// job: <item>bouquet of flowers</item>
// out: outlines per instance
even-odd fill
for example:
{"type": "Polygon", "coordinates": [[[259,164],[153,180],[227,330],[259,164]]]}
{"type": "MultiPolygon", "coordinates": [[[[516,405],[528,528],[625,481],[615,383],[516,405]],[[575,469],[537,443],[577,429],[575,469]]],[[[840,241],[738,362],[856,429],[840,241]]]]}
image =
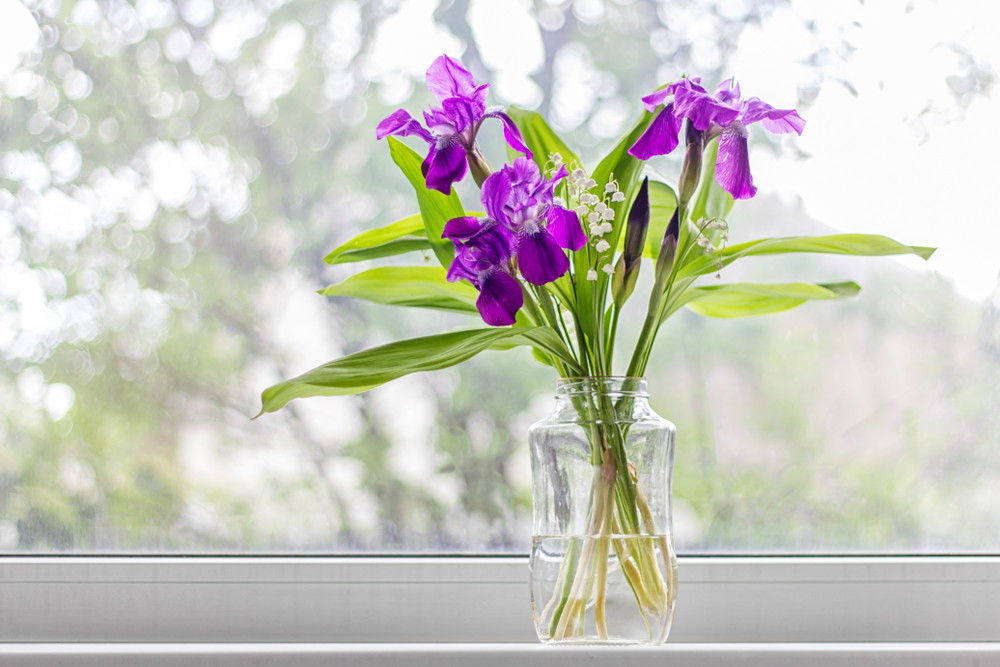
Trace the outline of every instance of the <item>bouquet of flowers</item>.
{"type": "MultiPolygon", "coordinates": [[[[934,249],[907,246],[882,236],[862,234],[766,238],[730,245],[727,218],[735,201],[755,196],[748,158],[748,131],[755,124],[772,133],[801,133],[806,123],[795,110],[779,110],[754,97],[745,98],[731,79],[710,93],[697,78],[680,78],[642,98],[645,109],[638,121],[595,166],[589,167],[535,111],[487,106],[488,84],[478,84],[459,61],[443,54],[430,65],[425,82],[438,103],[424,111],[423,124],[401,108],[379,123],[375,136],[386,140],[392,157],[414,190],[420,212],[388,225],[359,234],[327,255],[331,265],[419,252],[432,253],[441,265],[372,267],[322,291],[326,295],[355,297],[390,305],[438,309],[468,314],[486,324],[392,343],[340,358],[265,390],[262,413],[277,410],[295,398],[355,394],[410,373],[447,368],[488,350],[530,345],[536,359],[565,378],[641,377],[645,373],[658,330],[682,306],[707,316],[740,317],[783,311],[811,300],[841,299],[859,293],[857,283],[698,283],[741,258],[786,253],[819,253],[874,256],[913,253],[927,259],[934,249]],[[626,364],[616,365],[615,352],[620,317],[642,270],[651,271],[652,283],[640,332],[626,364]],[[678,150],[683,137],[684,159],[676,186],[642,176],[646,160],[678,150]],[[496,170],[482,153],[476,135],[497,120],[508,146],[508,161],[496,170]],[[451,186],[469,173],[479,187],[482,211],[467,210],[451,186]],[[415,137],[427,144],[425,157],[396,138],[415,137]]],[[[605,493],[595,484],[589,519],[593,528],[614,526],[616,534],[643,534],[644,500],[621,435],[600,431],[590,441],[592,464],[611,489],[605,493]]],[[[597,588],[597,633],[603,635],[602,579],[578,566],[593,559],[596,542],[566,554],[564,581],[543,619],[550,638],[560,639],[577,631],[592,591],[597,588]]],[[[672,594],[644,541],[618,559],[632,564],[625,576],[643,613],[663,613],[672,594]]],[[[597,402],[588,407],[598,418],[615,407],[597,402]]]]}

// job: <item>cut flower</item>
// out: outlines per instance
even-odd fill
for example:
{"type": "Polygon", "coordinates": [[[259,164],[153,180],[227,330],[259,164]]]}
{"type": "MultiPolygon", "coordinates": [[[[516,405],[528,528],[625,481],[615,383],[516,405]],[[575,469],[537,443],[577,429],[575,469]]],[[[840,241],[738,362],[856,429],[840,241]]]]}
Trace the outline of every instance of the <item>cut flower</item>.
{"type": "Polygon", "coordinates": [[[720,185],[736,199],[752,198],[757,191],[750,172],[747,138],[749,125],[759,122],[771,133],[802,132],[805,122],[795,110],[779,110],[755,97],[741,100],[739,86],[730,79],[720,84],[714,96],[701,87],[699,78],[684,78],[642,99],[648,111],[653,112],[659,105],[664,105],[649,127],[629,150],[630,154],[641,159],[670,153],[678,146],[681,123],[685,118],[697,130],[705,133],[705,141],[719,137],[719,148],[715,174],[720,185]]]}
{"type": "Polygon", "coordinates": [[[501,106],[485,107],[488,84],[477,85],[473,77],[458,60],[443,54],[431,64],[426,73],[426,85],[438,101],[439,107],[431,107],[424,111],[425,128],[404,109],[399,109],[380,122],[376,131],[377,140],[390,135],[405,136],[416,135],[428,142],[430,150],[421,168],[428,188],[450,195],[452,184],[461,180],[466,174],[468,161],[483,160],[476,143],[476,137],[483,120],[494,117],[502,122],[507,143],[515,150],[531,158],[531,153],[514,123],[501,106]]]}

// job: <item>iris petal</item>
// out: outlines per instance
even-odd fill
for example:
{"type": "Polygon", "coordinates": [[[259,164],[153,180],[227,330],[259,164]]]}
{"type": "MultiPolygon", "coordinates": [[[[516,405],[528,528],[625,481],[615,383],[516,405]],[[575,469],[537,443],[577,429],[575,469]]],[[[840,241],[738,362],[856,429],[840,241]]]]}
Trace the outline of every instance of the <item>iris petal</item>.
{"type": "Polygon", "coordinates": [[[734,123],[723,131],[719,139],[719,147],[715,175],[720,185],[736,199],[747,199],[753,197],[757,191],[750,172],[746,129],[739,123],[734,123]]]}
{"type": "Polygon", "coordinates": [[[509,175],[506,168],[490,175],[483,184],[481,194],[481,200],[489,217],[506,224],[510,224],[505,207],[510,196],[512,188],[509,175]]]}
{"type": "Polygon", "coordinates": [[[443,113],[448,119],[457,132],[462,132],[476,123],[482,117],[484,110],[483,106],[470,99],[462,97],[454,97],[446,99],[442,102],[442,109],[443,113]]]}
{"type": "Polygon", "coordinates": [[[670,103],[660,111],[646,130],[634,144],[628,150],[629,154],[642,160],[646,160],[654,156],[669,154],[677,147],[680,127],[680,120],[674,115],[674,104],[670,103]]]}
{"type": "Polygon", "coordinates": [[[413,119],[411,115],[403,109],[400,109],[384,119],[378,124],[376,132],[376,138],[380,140],[386,136],[393,135],[401,136],[418,135],[430,143],[434,141],[434,139],[430,132],[423,128],[417,120],[413,119]]]}
{"type": "Polygon", "coordinates": [[[430,152],[421,167],[428,188],[436,190],[446,195],[451,195],[451,185],[464,177],[467,167],[465,150],[457,141],[448,142],[442,147],[433,144],[430,152]]]}
{"type": "Polygon", "coordinates": [[[695,128],[702,131],[707,130],[712,123],[726,127],[738,118],[739,109],[717,99],[706,92],[690,87],[681,87],[676,91],[675,96],[676,116],[688,118],[695,128]]]}
{"type": "Polygon", "coordinates": [[[560,247],[574,251],[580,250],[586,243],[586,237],[583,231],[578,217],[575,211],[570,211],[558,206],[553,206],[548,209],[547,216],[547,229],[560,247]]]}
{"type": "Polygon", "coordinates": [[[431,93],[435,95],[439,103],[450,97],[462,96],[467,97],[473,97],[484,92],[479,90],[484,86],[476,87],[473,75],[465,69],[461,62],[450,57],[445,54],[434,60],[426,72],[426,84],[431,93]]]}
{"type": "Polygon", "coordinates": [[[557,279],[568,271],[569,263],[565,253],[551,233],[542,228],[532,234],[527,234],[521,237],[517,247],[518,265],[522,276],[530,283],[536,285],[543,285],[557,279]]]}
{"type": "Polygon", "coordinates": [[[520,283],[503,270],[496,268],[487,273],[480,284],[480,295],[476,303],[478,309],[485,323],[494,326],[504,326],[514,324],[516,320],[516,314],[523,304],[523,295],[520,283]]]}
{"type": "Polygon", "coordinates": [[[513,120],[505,113],[493,107],[482,116],[485,118],[498,118],[503,124],[505,140],[510,147],[531,159],[532,154],[526,145],[520,132],[513,120]]]}
{"type": "Polygon", "coordinates": [[[482,226],[477,218],[473,217],[457,217],[449,220],[445,225],[443,230],[442,237],[455,241],[465,241],[472,238],[482,230],[482,226]]]}
{"type": "Polygon", "coordinates": [[[806,123],[795,110],[787,110],[777,109],[757,98],[751,98],[743,102],[741,117],[742,122],[747,125],[759,121],[767,131],[774,133],[782,133],[795,132],[800,135],[806,123]]]}

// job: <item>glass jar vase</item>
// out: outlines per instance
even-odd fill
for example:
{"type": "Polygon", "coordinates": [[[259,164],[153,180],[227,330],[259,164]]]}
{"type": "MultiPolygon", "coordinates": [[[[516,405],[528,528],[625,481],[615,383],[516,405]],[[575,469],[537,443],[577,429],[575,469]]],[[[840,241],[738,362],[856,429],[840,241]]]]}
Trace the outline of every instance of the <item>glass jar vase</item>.
{"type": "Polygon", "coordinates": [[[530,558],[531,610],[539,640],[547,642],[662,644],[670,631],[677,590],[676,562],[671,533],[671,489],[675,426],[650,410],[645,379],[618,377],[591,377],[559,380],[554,411],[529,429],[533,487],[533,544],[530,558]]]}

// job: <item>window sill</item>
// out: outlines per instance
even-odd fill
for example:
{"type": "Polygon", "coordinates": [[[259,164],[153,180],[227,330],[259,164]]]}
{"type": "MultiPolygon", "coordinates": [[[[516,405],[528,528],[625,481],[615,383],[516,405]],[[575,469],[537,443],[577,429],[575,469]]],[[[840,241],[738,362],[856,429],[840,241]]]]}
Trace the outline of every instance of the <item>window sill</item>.
{"type": "Polygon", "coordinates": [[[306,667],[341,664],[356,667],[462,667],[506,667],[514,663],[522,667],[572,667],[593,661],[642,667],[667,664],[680,664],[693,667],[799,667],[805,664],[815,667],[850,664],[877,664],[887,667],[919,667],[945,664],[955,667],[1000,663],[1000,643],[732,643],[728,644],[670,643],[661,647],[560,647],[527,644],[198,644],[0,644],[0,663],[10,667],[75,665],[81,667],[168,667],[196,664],[217,667],[256,665],[274,665],[284,667],[306,667]]]}
{"type": "MultiPolygon", "coordinates": [[[[121,643],[223,646],[223,652],[253,641],[278,647],[317,646],[333,652],[357,650],[358,643],[394,656],[393,643],[425,643],[478,652],[469,644],[506,645],[508,650],[549,651],[551,647],[536,647],[528,609],[526,558],[437,558],[225,557],[154,558],[0,557],[0,646],[65,643],[94,643],[114,647],[121,643]]],[[[723,644],[750,646],[811,645],[842,647],[840,642],[875,643],[909,651],[907,642],[945,642],[948,650],[978,642],[1000,642],[1000,558],[992,557],[682,557],[679,561],[679,599],[668,651],[685,651],[684,644],[715,646],[714,651],[730,651],[723,644]]]]}

